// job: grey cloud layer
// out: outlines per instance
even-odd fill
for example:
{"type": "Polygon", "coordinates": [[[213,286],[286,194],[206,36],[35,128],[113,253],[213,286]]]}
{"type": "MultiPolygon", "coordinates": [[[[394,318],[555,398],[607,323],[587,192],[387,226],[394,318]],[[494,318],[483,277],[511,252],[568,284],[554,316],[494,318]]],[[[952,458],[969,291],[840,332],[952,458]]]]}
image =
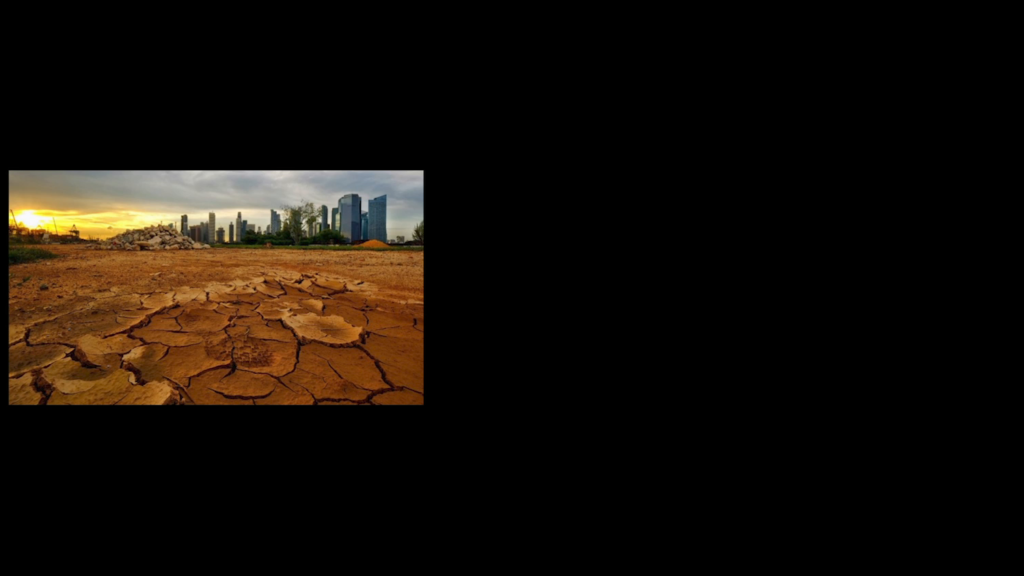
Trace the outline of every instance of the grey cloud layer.
{"type": "Polygon", "coordinates": [[[343,194],[354,193],[362,196],[365,210],[367,200],[386,194],[388,198],[388,231],[391,238],[400,235],[411,236],[412,229],[423,217],[423,171],[145,171],[9,171],[9,200],[14,209],[77,210],[86,213],[125,211],[188,214],[190,219],[204,217],[211,210],[227,223],[239,210],[250,223],[265,226],[269,223],[269,210],[304,199],[331,208],[337,205],[337,201],[343,194]]]}

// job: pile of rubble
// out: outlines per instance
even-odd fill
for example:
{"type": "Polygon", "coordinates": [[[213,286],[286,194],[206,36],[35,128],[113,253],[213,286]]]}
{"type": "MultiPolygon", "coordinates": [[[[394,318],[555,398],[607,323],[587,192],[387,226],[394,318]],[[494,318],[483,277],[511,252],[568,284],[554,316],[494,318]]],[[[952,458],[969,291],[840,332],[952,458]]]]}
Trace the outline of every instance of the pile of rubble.
{"type": "Polygon", "coordinates": [[[177,230],[161,225],[126,232],[111,239],[102,240],[90,247],[95,249],[114,250],[177,250],[210,249],[209,245],[197,242],[183,235],[177,230]]]}

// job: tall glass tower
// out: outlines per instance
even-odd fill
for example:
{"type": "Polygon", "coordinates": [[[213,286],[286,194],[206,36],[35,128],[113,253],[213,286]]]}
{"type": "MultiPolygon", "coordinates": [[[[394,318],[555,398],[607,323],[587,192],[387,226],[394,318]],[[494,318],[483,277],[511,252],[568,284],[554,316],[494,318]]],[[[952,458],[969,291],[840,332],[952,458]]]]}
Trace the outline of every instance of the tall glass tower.
{"type": "Polygon", "coordinates": [[[348,194],[339,199],[340,231],[351,242],[361,238],[361,200],[358,194],[348,194]]]}
{"type": "Polygon", "coordinates": [[[362,233],[361,236],[361,240],[368,240],[369,227],[368,212],[363,211],[361,217],[361,229],[362,233]]]}
{"type": "Polygon", "coordinates": [[[386,195],[368,201],[369,207],[369,230],[368,239],[375,239],[387,243],[388,241],[386,226],[386,195]]]}

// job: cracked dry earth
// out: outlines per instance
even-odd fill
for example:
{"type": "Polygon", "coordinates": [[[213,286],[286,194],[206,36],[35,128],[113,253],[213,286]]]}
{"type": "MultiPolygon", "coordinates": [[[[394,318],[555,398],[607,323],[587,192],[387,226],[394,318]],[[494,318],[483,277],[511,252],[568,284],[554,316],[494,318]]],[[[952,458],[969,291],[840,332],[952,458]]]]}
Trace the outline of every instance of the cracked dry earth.
{"type": "Polygon", "coordinates": [[[422,302],[379,299],[371,283],[318,272],[312,274],[269,268],[256,277],[142,293],[113,288],[76,297],[54,315],[19,324],[11,317],[9,352],[9,404],[243,404],[316,404],[339,405],[382,404],[423,404],[423,306],[422,302]]]}

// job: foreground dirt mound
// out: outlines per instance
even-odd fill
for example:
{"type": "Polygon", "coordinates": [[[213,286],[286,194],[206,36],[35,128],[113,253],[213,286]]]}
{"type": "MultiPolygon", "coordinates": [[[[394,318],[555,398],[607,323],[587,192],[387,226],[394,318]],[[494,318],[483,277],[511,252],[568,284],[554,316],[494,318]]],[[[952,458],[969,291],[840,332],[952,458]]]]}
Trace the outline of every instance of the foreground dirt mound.
{"type": "Polygon", "coordinates": [[[130,231],[107,240],[100,240],[98,244],[87,245],[92,249],[117,250],[177,250],[210,249],[209,245],[195,242],[189,238],[181,234],[178,230],[160,225],[130,231]]]}
{"type": "Polygon", "coordinates": [[[370,240],[357,246],[359,248],[390,248],[392,247],[385,243],[378,240],[370,240]]]}
{"type": "Polygon", "coordinates": [[[282,270],[268,270],[259,277],[146,293],[97,292],[86,296],[69,311],[28,323],[10,326],[9,361],[9,392],[11,404],[423,404],[423,305],[377,299],[372,284],[323,274],[303,274],[282,270]]]}

